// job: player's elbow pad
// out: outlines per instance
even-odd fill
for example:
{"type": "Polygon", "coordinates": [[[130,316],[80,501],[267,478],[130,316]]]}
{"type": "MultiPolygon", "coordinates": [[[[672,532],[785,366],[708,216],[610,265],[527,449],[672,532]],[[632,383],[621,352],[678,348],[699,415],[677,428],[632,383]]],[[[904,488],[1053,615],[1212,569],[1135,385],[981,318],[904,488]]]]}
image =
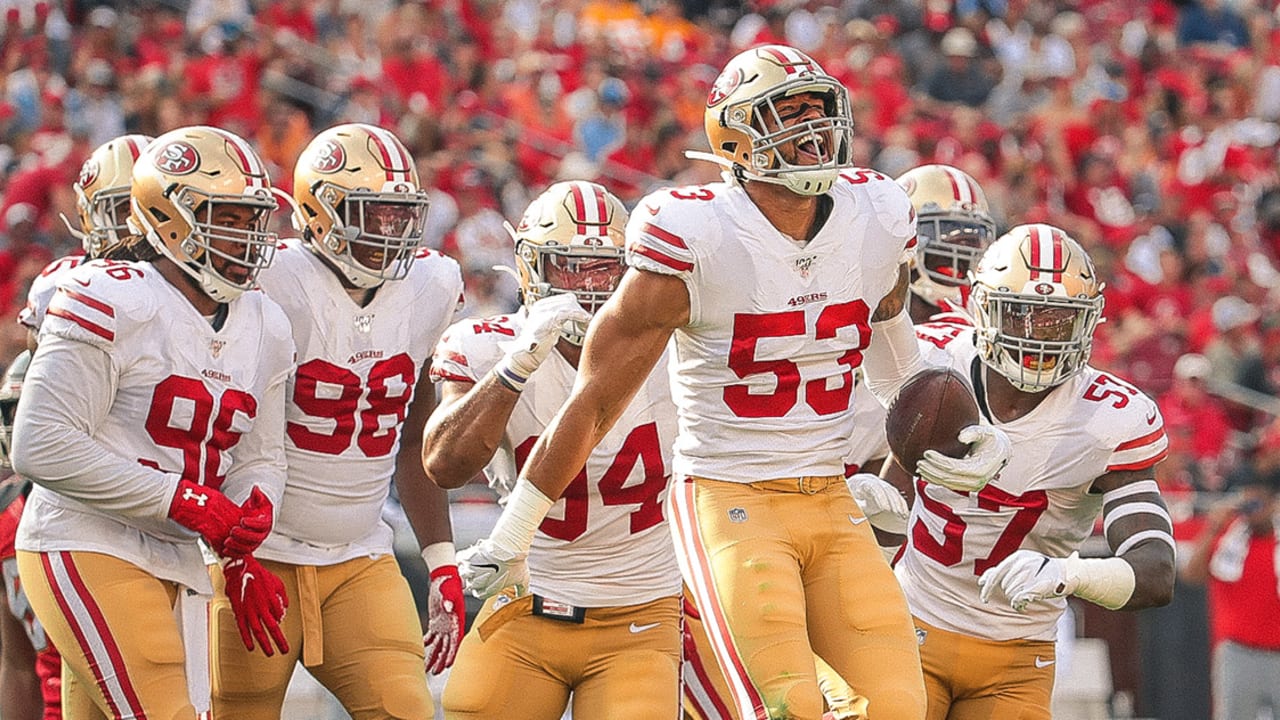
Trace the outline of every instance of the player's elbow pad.
{"type": "Polygon", "coordinates": [[[888,320],[871,323],[872,339],[864,355],[864,368],[869,389],[881,404],[888,407],[908,380],[926,366],[920,350],[909,314],[905,311],[888,320]]]}

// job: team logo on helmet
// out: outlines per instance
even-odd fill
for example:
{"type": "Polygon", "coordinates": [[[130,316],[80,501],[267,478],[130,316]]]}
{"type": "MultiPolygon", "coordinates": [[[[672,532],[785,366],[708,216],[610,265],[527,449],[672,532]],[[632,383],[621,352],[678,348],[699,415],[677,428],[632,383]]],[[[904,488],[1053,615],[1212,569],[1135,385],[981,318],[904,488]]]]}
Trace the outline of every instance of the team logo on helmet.
{"type": "Polygon", "coordinates": [[[739,87],[743,79],[743,72],[741,68],[721,73],[715,82],[708,96],[707,106],[712,107],[722,102],[739,87]]]}
{"type": "Polygon", "coordinates": [[[99,164],[96,159],[90,158],[83,164],[78,177],[77,182],[82,188],[88,187],[98,178],[100,170],[99,164]]]}
{"type": "Polygon", "coordinates": [[[172,175],[184,175],[192,173],[199,167],[200,159],[196,149],[190,144],[180,141],[174,141],[159,149],[155,154],[155,164],[162,172],[172,175]]]}
{"type": "Polygon", "coordinates": [[[1041,282],[1043,283],[1037,283],[1034,288],[1035,292],[1042,295],[1052,295],[1054,292],[1054,286],[1050,284],[1041,282]]]}
{"type": "Polygon", "coordinates": [[[332,173],[342,169],[346,161],[345,152],[342,145],[331,140],[324,143],[319,149],[312,161],[313,170],[323,173],[332,173]]]}

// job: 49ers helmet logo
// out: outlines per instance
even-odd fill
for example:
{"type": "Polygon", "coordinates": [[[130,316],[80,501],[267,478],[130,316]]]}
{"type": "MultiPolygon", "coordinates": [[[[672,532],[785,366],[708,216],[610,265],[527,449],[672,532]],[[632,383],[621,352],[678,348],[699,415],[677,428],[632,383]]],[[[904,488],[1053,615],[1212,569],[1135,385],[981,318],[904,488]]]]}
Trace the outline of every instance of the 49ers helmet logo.
{"type": "Polygon", "coordinates": [[[735,70],[723,72],[717,79],[708,95],[707,106],[712,107],[722,102],[740,86],[743,78],[743,72],[740,68],[735,70]]]}
{"type": "Polygon", "coordinates": [[[76,183],[82,188],[87,188],[98,178],[100,171],[99,163],[93,158],[89,158],[82,166],[76,183]]]}
{"type": "Polygon", "coordinates": [[[332,173],[342,169],[346,162],[345,152],[342,145],[331,140],[324,143],[318,150],[312,160],[313,169],[321,173],[332,173]]]}
{"type": "Polygon", "coordinates": [[[155,154],[155,163],[158,169],[167,174],[174,175],[185,175],[193,172],[199,167],[200,159],[196,149],[190,144],[180,141],[174,141],[159,149],[155,154]]]}

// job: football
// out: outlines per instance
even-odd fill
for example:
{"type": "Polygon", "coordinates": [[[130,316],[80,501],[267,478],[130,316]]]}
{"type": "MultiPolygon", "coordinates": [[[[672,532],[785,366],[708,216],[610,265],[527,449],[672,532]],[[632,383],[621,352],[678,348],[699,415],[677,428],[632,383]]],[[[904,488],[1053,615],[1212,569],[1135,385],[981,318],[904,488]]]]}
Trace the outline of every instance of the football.
{"type": "Polygon", "coordinates": [[[895,460],[903,470],[914,476],[917,463],[927,449],[933,449],[953,457],[962,457],[969,447],[958,440],[958,431],[979,421],[979,411],[972,392],[960,374],[951,368],[931,368],[916,375],[903,387],[888,411],[886,419],[887,439],[895,460]]]}

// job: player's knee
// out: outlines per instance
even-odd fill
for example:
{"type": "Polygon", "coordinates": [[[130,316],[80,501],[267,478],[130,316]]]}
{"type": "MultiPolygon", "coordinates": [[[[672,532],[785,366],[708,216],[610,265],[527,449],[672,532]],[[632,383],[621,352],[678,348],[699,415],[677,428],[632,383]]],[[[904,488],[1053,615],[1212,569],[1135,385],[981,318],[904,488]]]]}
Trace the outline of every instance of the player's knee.
{"type": "Polygon", "coordinates": [[[406,678],[402,682],[392,683],[384,687],[382,693],[382,707],[385,712],[377,716],[398,720],[415,720],[434,717],[434,706],[428,689],[425,683],[413,682],[406,678]]]}

